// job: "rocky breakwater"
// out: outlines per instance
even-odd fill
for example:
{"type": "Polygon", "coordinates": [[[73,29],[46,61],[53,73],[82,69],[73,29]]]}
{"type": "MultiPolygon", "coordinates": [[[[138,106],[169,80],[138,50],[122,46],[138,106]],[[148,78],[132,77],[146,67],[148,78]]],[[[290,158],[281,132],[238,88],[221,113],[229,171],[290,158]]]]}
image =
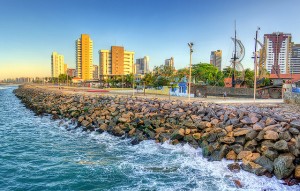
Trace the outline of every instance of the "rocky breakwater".
{"type": "Polygon", "coordinates": [[[142,140],[152,139],[159,143],[168,141],[172,144],[187,143],[196,148],[201,146],[203,155],[210,161],[219,161],[224,158],[235,161],[227,167],[233,171],[242,169],[260,176],[275,176],[279,179],[286,179],[288,184],[298,183],[300,179],[300,118],[299,113],[287,112],[282,111],[280,107],[260,107],[248,105],[235,105],[235,106],[212,104],[197,102],[169,101],[136,97],[106,96],[93,97],[93,96],[71,95],[51,92],[46,90],[27,86],[22,86],[14,91],[15,95],[21,99],[24,104],[38,114],[50,113],[55,118],[70,118],[85,130],[102,132],[106,131],[116,136],[132,137],[132,144],[137,144],[142,140]]]}

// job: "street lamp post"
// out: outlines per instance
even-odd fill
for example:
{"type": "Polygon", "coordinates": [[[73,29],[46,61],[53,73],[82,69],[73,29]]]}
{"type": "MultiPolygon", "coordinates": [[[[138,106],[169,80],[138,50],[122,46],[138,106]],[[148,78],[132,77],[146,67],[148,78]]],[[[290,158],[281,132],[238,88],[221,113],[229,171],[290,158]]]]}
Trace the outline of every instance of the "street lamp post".
{"type": "Polygon", "coordinates": [[[191,86],[191,75],[192,61],[193,46],[194,45],[191,41],[189,44],[188,42],[188,45],[190,49],[190,61],[189,76],[189,81],[188,96],[188,100],[190,101],[191,86]]]}
{"type": "Polygon", "coordinates": [[[256,85],[257,81],[257,42],[258,34],[258,30],[260,30],[259,26],[258,29],[256,31],[255,45],[254,60],[254,103],[256,100],[256,89],[257,83],[256,85]]]}

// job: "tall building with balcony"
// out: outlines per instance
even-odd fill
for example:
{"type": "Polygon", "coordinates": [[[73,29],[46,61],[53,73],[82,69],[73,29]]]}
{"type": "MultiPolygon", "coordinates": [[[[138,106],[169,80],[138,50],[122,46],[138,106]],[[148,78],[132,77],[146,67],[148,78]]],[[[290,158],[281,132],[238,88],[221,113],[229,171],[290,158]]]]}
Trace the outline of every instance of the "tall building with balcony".
{"type": "Polygon", "coordinates": [[[214,51],[211,51],[210,60],[210,64],[211,64],[218,68],[219,71],[221,71],[222,57],[222,50],[218,50],[214,51]]]}
{"type": "Polygon", "coordinates": [[[166,59],[165,62],[165,66],[168,66],[174,69],[174,57],[169,58],[171,59],[166,59]]]}
{"type": "Polygon", "coordinates": [[[76,76],[84,80],[89,80],[93,79],[93,42],[88,34],[81,34],[81,36],[80,38],[76,40],[76,76]]]}
{"type": "Polygon", "coordinates": [[[290,64],[290,73],[293,74],[300,74],[300,44],[293,44],[292,47],[291,63],[290,64]]]}
{"type": "Polygon", "coordinates": [[[291,34],[287,33],[277,32],[275,32],[271,34],[265,34],[264,37],[264,45],[266,53],[266,68],[269,73],[274,74],[289,74],[290,72],[290,65],[292,50],[292,40],[291,42],[292,37],[291,34]]]}
{"type": "Polygon", "coordinates": [[[55,78],[59,77],[60,74],[65,74],[64,65],[64,56],[59,54],[56,52],[52,52],[51,59],[51,76],[53,77],[57,77],[55,78]]]}
{"type": "Polygon", "coordinates": [[[136,74],[141,74],[143,75],[149,72],[149,56],[143,56],[145,57],[136,59],[136,74]]]}
{"type": "Polygon", "coordinates": [[[112,46],[110,50],[100,50],[99,53],[99,73],[100,77],[114,76],[119,75],[125,75],[130,74],[135,72],[134,65],[134,54],[136,54],[132,51],[128,51],[124,50],[124,47],[118,46],[112,46]]]}

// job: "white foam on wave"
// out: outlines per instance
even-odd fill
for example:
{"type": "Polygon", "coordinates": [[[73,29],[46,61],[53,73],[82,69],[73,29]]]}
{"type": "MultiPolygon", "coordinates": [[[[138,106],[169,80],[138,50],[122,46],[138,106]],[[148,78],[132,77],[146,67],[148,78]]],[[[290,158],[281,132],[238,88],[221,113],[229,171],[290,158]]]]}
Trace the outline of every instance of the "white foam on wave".
{"type": "MultiPolygon", "coordinates": [[[[283,181],[274,178],[260,177],[242,170],[237,173],[231,172],[226,166],[233,162],[225,160],[210,162],[203,158],[201,149],[196,149],[186,144],[171,145],[168,141],[160,145],[151,140],[143,141],[139,144],[135,145],[130,145],[130,139],[125,139],[113,136],[105,132],[101,134],[94,132],[84,132],[79,129],[68,131],[64,128],[64,124],[60,124],[60,131],[64,131],[69,137],[85,138],[93,144],[97,144],[105,147],[106,152],[116,153],[120,160],[110,161],[104,161],[87,158],[83,156],[77,158],[75,162],[79,164],[89,166],[93,169],[100,166],[106,170],[112,172],[112,167],[108,165],[114,165],[121,172],[126,173],[127,178],[138,181],[133,188],[128,185],[121,185],[117,190],[147,190],[151,189],[160,190],[219,190],[225,191],[229,190],[266,191],[291,191],[300,190],[299,186],[290,186],[282,185],[283,181]],[[234,184],[234,180],[240,181],[243,187],[238,189],[234,184]],[[153,177],[163,177],[167,180],[165,182],[153,177]]],[[[64,122],[71,126],[69,121],[64,122]]],[[[50,122],[46,119],[45,123],[50,122]]],[[[58,121],[55,125],[59,126],[58,121]]]]}

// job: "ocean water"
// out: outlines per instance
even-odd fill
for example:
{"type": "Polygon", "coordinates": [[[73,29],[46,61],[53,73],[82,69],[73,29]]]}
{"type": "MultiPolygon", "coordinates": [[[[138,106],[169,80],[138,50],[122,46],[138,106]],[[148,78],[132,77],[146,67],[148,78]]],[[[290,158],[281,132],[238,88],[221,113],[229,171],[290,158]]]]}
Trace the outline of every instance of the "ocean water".
{"type": "Polygon", "coordinates": [[[16,98],[12,92],[16,87],[0,87],[0,190],[30,190],[34,191],[49,190],[151,190],[171,191],[176,190],[223,191],[232,190],[251,190],[255,191],[264,190],[300,190],[299,186],[288,187],[275,178],[258,177],[252,174],[242,171],[238,173],[232,173],[227,168],[228,161],[210,162],[203,158],[200,149],[195,149],[186,144],[173,146],[167,143],[157,144],[153,141],[144,141],[140,144],[132,146],[129,139],[124,139],[112,136],[106,133],[100,134],[93,132],[83,132],[79,129],[72,129],[72,126],[68,120],[59,126],[59,121],[50,120],[50,116],[37,116],[31,111],[25,108],[23,104],[16,98]],[[237,188],[233,180],[239,180],[244,188],[237,188]],[[65,126],[69,126],[70,130],[66,130],[65,126]]]}

